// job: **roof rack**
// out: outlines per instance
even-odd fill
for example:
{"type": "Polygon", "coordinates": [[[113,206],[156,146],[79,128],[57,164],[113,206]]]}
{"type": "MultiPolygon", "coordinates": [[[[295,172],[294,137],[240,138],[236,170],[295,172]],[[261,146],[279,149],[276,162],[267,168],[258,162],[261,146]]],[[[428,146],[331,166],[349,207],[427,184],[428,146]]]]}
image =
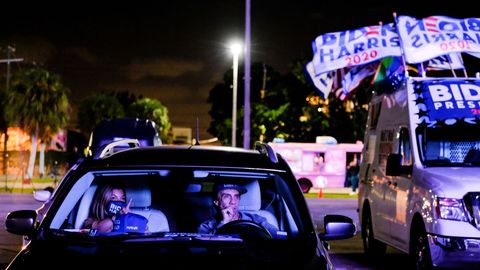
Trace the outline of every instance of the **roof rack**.
{"type": "Polygon", "coordinates": [[[278,163],[278,159],[276,154],[272,147],[266,143],[260,141],[256,141],[254,145],[254,149],[258,151],[262,154],[266,155],[273,163],[278,163]]]}
{"type": "Polygon", "coordinates": [[[139,148],[140,144],[138,140],[136,139],[123,139],[121,140],[115,141],[105,145],[99,148],[93,156],[93,159],[100,159],[113,155],[115,152],[115,147],[127,145],[129,149],[134,148],[139,148]]]}

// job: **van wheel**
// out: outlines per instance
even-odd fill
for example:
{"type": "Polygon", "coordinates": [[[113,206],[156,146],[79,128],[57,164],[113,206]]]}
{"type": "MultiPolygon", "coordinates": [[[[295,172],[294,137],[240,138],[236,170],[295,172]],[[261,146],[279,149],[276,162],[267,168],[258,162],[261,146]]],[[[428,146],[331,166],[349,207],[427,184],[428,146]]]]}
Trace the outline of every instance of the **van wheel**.
{"type": "Polygon", "coordinates": [[[370,210],[367,205],[367,207],[363,212],[361,228],[361,233],[363,241],[364,251],[367,255],[383,255],[386,251],[386,244],[375,239],[374,236],[373,228],[370,210]]]}
{"type": "Polygon", "coordinates": [[[426,231],[423,224],[414,226],[411,234],[409,255],[410,259],[411,266],[412,269],[425,270],[429,270],[433,269],[431,257],[426,231]]]}

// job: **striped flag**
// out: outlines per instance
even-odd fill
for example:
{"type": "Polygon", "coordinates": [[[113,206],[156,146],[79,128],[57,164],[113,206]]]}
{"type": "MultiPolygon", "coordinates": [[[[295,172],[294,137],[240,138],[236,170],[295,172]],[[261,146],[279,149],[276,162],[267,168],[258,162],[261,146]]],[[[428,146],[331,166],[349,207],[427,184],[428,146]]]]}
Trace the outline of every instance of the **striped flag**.
{"type": "Polygon", "coordinates": [[[353,90],[357,88],[364,79],[372,75],[374,75],[380,62],[375,62],[360,66],[352,67],[342,80],[342,85],[343,93],[347,98],[353,90]]]}
{"type": "Polygon", "coordinates": [[[307,63],[307,64],[305,69],[308,76],[307,76],[312,83],[318,90],[320,95],[325,99],[327,99],[331,91],[334,84],[334,80],[336,80],[336,71],[331,71],[316,75],[315,74],[312,62],[307,63]]]}

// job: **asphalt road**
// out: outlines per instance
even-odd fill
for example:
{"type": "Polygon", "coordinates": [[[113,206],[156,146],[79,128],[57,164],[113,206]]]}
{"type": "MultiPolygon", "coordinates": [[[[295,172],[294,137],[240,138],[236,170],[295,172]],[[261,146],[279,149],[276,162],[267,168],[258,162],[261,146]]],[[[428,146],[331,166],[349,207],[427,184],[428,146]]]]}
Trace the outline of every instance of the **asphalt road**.
{"type": "MultiPolygon", "coordinates": [[[[358,270],[380,270],[387,269],[391,270],[408,269],[407,264],[407,255],[393,249],[389,247],[385,256],[372,260],[368,260],[363,253],[362,242],[359,231],[354,238],[345,240],[330,241],[330,253],[336,269],[341,270],[353,269],[358,270]]],[[[32,194],[18,194],[0,193],[0,269],[5,269],[9,261],[14,257],[21,247],[22,239],[21,237],[6,232],[4,224],[6,215],[12,210],[25,209],[35,209],[40,207],[41,203],[34,200],[32,194]]],[[[356,223],[359,229],[358,216],[356,211],[357,203],[357,199],[340,199],[312,198],[306,200],[318,232],[323,230],[323,216],[328,213],[341,214],[352,218],[356,223]]]]}
{"type": "Polygon", "coordinates": [[[5,220],[8,213],[14,210],[20,210],[35,209],[41,206],[41,203],[34,200],[32,194],[14,193],[0,193],[0,265],[1,269],[5,269],[9,261],[11,261],[21,248],[22,242],[22,237],[8,233],[5,229],[5,220]]]}
{"type": "Polygon", "coordinates": [[[408,255],[388,246],[386,254],[373,260],[366,257],[363,252],[363,245],[361,237],[360,226],[358,218],[357,207],[357,198],[348,199],[338,198],[334,199],[322,198],[312,198],[306,200],[318,232],[323,231],[323,217],[327,214],[338,214],[347,216],[353,219],[357,227],[357,235],[351,239],[334,241],[330,241],[330,256],[337,270],[387,270],[401,270],[408,269],[408,255]]]}

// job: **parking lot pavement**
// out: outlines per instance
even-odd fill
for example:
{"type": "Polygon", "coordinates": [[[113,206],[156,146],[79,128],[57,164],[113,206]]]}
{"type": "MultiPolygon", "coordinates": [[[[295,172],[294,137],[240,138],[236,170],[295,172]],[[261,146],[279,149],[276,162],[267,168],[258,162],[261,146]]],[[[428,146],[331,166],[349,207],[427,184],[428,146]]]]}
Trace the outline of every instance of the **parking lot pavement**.
{"type": "Polygon", "coordinates": [[[0,269],[5,269],[7,265],[13,257],[17,254],[21,247],[22,241],[22,237],[17,235],[11,234],[6,231],[4,226],[6,217],[8,213],[14,210],[23,209],[35,209],[41,206],[41,202],[35,201],[31,193],[2,193],[0,196],[0,224],[2,224],[0,227],[0,269]]]}

